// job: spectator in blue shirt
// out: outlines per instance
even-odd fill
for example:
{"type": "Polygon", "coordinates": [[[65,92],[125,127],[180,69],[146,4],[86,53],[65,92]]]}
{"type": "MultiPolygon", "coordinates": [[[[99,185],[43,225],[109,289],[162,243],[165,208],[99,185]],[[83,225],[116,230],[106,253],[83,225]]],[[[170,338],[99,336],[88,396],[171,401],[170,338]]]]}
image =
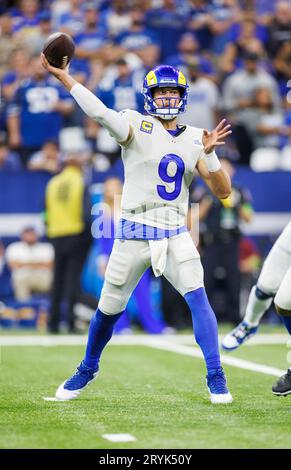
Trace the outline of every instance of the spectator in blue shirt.
{"type": "Polygon", "coordinates": [[[9,142],[11,147],[18,150],[24,164],[26,164],[28,157],[34,152],[40,149],[44,142],[48,140],[57,140],[60,131],[63,125],[63,117],[70,114],[73,109],[73,102],[70,95],[48,77],[40,62],[39,57],[33,57],[30,62],[29,69],[31,73],[31,77],[23,81],[20,85],[16,93],[13,101],[8,108],[8,118],[7,123],[9,142]]]}
{"type": "Polygon", "coordinates": [[[257,25],[256,21],[250,18],[246,18],[241,22],[233,26],[231,33],[231,41],[226,46],[223,53],[220,58],[219,63],[219,67],[222,72],[227,75],[233,72],[238,68],[243,66],[244,57],[246,53],[250,52],[258,54],[261,58],[266,57],[266,52],[264,48],[264,43],[263,39],[266,39],[265,32],[264,30],[264,34],[261,26],[257,25]]]}
{"type": "Polygon", "coordinates": [[[254,0],[256,1],[252,2],[254,7],[255,13],[257,17],[262,23],[266,24],[270,18],[270,16],[274,13],[276,4],[276,1],[272,0],[254,0]]]}
{"type": "Polygon", "coordinates": [[[17,89],[21,83],[24,79],[28,78],[29,74],[29,56],[26,50],[20,48],[15,50],[11,56],[10,65],[10,69],[3,77],[1,83],[2,92],[2,96],[6,103],[10,102],[13,98],[17,89]]]}
{"type": "Polygon", "coordinates": [[[0,133],[7,133],[7,109],[9,104],[12,100],[18,87],[23,79],[25,79],[28,75],[28,69],[29,57],[26,51],[22,49],[16,49],[11,52],[10,61],[10,69],[5,73],[0,82],[1,91],[0,108],[0,133]]]}
{"type": "Polygon", "coordinates": [[[212,43],[211,50],[217,55],[222,53],[226,45],[231,39],[230,34],[233,24],[237,22],[239,18],[240,11],[237,4],[234,0],[217,0],[209,7],[212,18],[212,21],[210,27],[213,36],[212,39],[212,43]]]}
{"type": "Polygon", "coordinates": [[[199,62],[200,72],[206,76],[214,78],[215,76],[215,70],[213,64],[207,57],[203,57],[199,52],[199,45],[195,36],[192,32],[185,32],[181,37],[178,43],[178,53],[166,58],[165,62],[170,65],[177,67],[178,69],[183,68],[185,69],[189,62],[191,62],[196,59],[199,62]]]}
{"type": "Polygon", "coordinates": [[[156,34],[148,29],[145,25],[145,13],[141,8],[137,7],[131,10],[131,18],[132,22],[129,30],[118,35],[115,40],[116,44],[117,44],[123,48],[128,52],[133,52],[145,63],[147,56],[154,53],[157,59],[157,63],[160,55],[160,46],[158,38],[156,34]]]}
{"type": "Polygon", "coordinates": [[[38,0],[20,0],[19,11],[15,11],[14,32],[17,34],[21,34],[21,36],[29,35],[33,29],[34,30],[38,25],[39,23],[38,15],[39,9],[39,4],[38,0]]]}
{"type": "Polygon", "coordinates": [[[76,48],[75,52],[75,56],[72,62],[73,67],[77,67],[85,73],[89,74],[90,68],[90,61],[102,57],[102,50],[108,41],[104,27],[102,27],[99,21],[99,15],[93,3],[86,3],[82,9],[84,13],[84,29],[76,35],[74,36],[74,40],[76,48]]]}
{"type": "Polygon", "coordinates": [[[55,27],[56,30],[59,29],[64,32],[73,36],[83,31],[84,27],[84,13],[81,8],[83,0],[70,0],[70,10],[60,15],[56,22],[55,27]]]}
{"type": "Polygon", "coordinates": [[[39,22],[38,27],[33,31],[24,39],[25,45],[29,50],[30,55],[36,55],[41,53],[45,42],[49,35],[54,32],[52,23],[52,19],[50,11],[46,10],[41,12],[38,16],[39,22]]]}
{"type": "Polygon", "coordinates": [[[96,94],[107,107],[120,111],[126,108],[134,109],[142,113],[144,109],[144,100],[141,92],[134,87],[133,78],[131,71],[127,63],[124,59],[119,59],[116,64],[117,66],[117,78],[112,81],[111,83],[105,82],[96,90],[96,94]]]}
{"type": "Polygon", "coordinates": [[[113,38],[115,37],[123,31],[127,31],[130,27],[131,22],[130,13],[129,2],[122,0],[111,0],[108,6],[102,14],[101,18],[101,22],[105,25],[108,35],[113,38]]]}
{"type": "Polygon", "coordinates": [[[211,27],[212,19],[209,8],[209,2],[205,0],[192,0],[191,5],[192,7],[189,14],[188,27],[195,35],[198,41],[199,45],[202,50],[209,50],[211,47],[212,36],[211,27]]]}
{"type": "Polygon", "coordinates": [[[257,38],[264,46],[268,39],[268,32],[266,27],[258,22],[258,18],[257,18],[252,15],[243,18],[233,24],[230,30],[230,42],[234,42],[238,41],[240,37],[245,37],[247,40],[247,35],[250,38],[257,38]]]}
{"type": "Polygon", "coordinates": [[[164,62],[165,58],[172,54],[176,53],[178,47],[176,47],[181,35],[185,30],[186,16],[177,11],[175,0],[163,0],[162,8],[155,8],[148,11],[146,17],[146,23],[147,27],[157,34],[161,47],[161,62],[164,62]]]}

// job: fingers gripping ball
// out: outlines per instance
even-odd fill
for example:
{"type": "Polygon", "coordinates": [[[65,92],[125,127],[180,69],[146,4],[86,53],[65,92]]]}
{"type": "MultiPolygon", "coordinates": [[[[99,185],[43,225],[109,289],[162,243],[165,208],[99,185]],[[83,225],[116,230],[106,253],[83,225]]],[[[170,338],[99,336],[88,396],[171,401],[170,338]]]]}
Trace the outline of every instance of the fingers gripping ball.
{"type": "Polygon", "coordinates": [[[57,32],[50,35],[47,39],[45,43],[43,48],[43,52],[50,65],[55,66],[53,67],[64,69],[68,64],[71,60],[74,54],[75,46],[72,38],[67,33],[57,32]]]}

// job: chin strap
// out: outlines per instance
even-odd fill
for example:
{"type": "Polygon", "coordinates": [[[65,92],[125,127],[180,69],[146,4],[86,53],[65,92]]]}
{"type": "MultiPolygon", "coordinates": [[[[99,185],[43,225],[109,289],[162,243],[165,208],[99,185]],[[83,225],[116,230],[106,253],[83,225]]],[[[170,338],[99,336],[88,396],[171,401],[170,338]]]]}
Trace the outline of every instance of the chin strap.
{"type": "Polygon", "coordinates": [[[178,114],[174,115],[169,115],[157,114],[153,114],[153,116],[158,117],[161,119],[166,120],[172,120],[176,118],[178,114]]]}

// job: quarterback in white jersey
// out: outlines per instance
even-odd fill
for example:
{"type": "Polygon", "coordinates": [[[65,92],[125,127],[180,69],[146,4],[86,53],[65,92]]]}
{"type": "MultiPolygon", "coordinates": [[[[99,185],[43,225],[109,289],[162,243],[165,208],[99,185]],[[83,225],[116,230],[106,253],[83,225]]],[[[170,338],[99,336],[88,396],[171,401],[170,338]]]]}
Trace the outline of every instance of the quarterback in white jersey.
{"type": "Polygon", "coordinates": [[[100,355],[112,335],[114,324],[123,313],[132,292],[145,270],[151,265],[156,276],[164,275],[184,297],[191,311],[195,337],[204,355],[207,371],[207,385],[212,403],[230,403],[232,399],[220,361],[216,318],[205,293],[203,278],[203,270],[198,252],[185,226],[185,221],[188,205],[188,191],[196,169],[218,198],[227,198],[231,190],[230,178],[222,168],[215,152],[215,147],[224,144],[224,140],[231,132],[224,119],[213,131],[178,125],[176,117],[186,109],[188,90],[186,78],[180,71],[171,66],[161,65],[150,71],[144,79],[143,88],[146,115],[128,109],[120,113],[108,108],[94,95],[70,76],[67,70],[52,68],[42,54],[43,66],[61,81],[78,103],[85,113],[105,127],[121,146],[125,173],[125,179],[121,205],[122,211],[119,228],[105,274],[105,279],[97,311],[91,320],[85,356],[74,375],[59,386],[56,395],[56,399],[67,400],[75,398],[98,375],[100,355]]]}
{"type": "Polygon", "coordinates": [[[187,126],[183,127],[178,135],[171,135],[164,127],[161,121],[151,115],[146,116],[134,111],[126,110],[123,115],[133,127],[134,138],[131,144],[122,148],[122,156],[125,172],[125,181],[121,203],[122,207],[122,216],[129,220],[158,227],[162,229],[174,229],[185,224],[185,219],[188,208],[189,193],[188,189],[193,179],[193,174],[197,164],[204,156],[202,141],[203,130],[187,126]]]}

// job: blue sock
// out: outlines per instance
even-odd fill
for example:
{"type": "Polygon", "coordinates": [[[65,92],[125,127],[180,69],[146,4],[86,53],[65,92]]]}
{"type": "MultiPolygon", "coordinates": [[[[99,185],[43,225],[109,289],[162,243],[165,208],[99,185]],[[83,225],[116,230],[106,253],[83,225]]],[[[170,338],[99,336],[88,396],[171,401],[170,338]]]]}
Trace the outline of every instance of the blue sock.
{"type": "Polygon", "coordinates": [[[86,366],[95,370],[97,369],[102,351],[111,338],[113,333],[113,329],[115,324],[122,314],[123,312],[113,315],[106,315],[98,309],[91,319],[88,336],[86,351],[85,356],[83,362],[86,366]]]}
{"type": "Polygon", "coordinates": [[[195,338],[203,353],[205,360],[208,373],[210,373],[221,366],[218,341],[218,330],[216,317],[210,305],[204,288],[200,288],[193,291],[186,293],[184,297],[191,311],[195,338]]]}
{"type": "Polygon", "coordinates": [[[291,316],[285,317],[287,316],[281,316],[282,320],[284,323],[290,335],[291,335],[291,316]]]}

